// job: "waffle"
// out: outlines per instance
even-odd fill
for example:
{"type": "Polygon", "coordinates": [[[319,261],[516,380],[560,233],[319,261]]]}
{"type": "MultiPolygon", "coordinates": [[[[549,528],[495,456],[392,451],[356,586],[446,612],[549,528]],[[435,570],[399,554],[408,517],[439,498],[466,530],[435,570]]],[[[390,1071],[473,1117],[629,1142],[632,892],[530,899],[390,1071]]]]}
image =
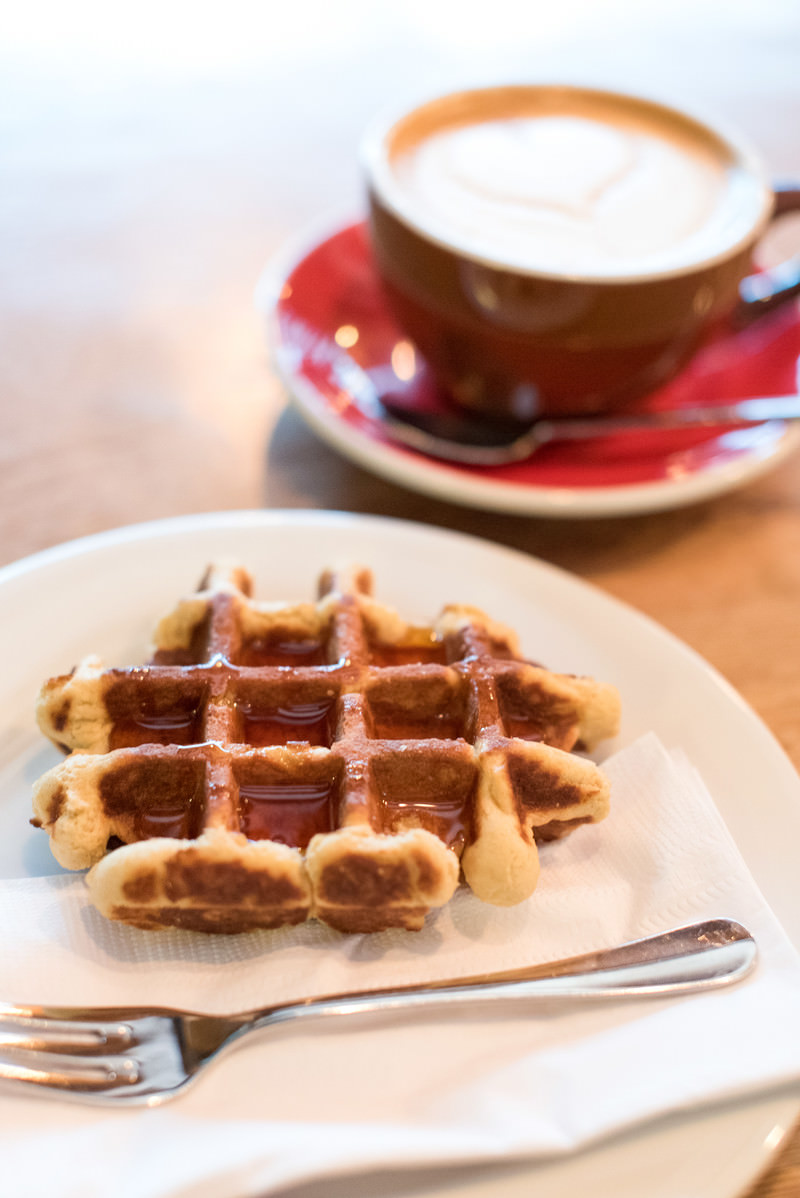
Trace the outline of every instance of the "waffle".
{"type": "Polygon", "coordinates": [[[149,665],[110,669],[87,657],[71,674],[46,681],[36,705],[40,729],[69,755],[40,779],[34,790],[34,824],[47,830],[55,858],[68,869],[86,869],[91,900],[105,916],[145,929],[175,927],[225,933],[295,924],[314,917],[343,932],[372,932],[394,927],[420,929],[429,910],[446,904],[462,880],[486,903],[514,905],[533,893],[539,874],[538,841],[555,839],[607,815],[610,789],[598,766],[574,750],[588,750],[617,731],[619,704],[615,689],[586,678],[557,674],[521,658],[516,635],[471,606],[448,604],[432,626],[413,627],[373,598],[371,573],[361,568],[321,575],[317,600],[281,606],[253,601],[251,576],[240,566],[210,568],[197,590],[158,624],[149,665]]]}

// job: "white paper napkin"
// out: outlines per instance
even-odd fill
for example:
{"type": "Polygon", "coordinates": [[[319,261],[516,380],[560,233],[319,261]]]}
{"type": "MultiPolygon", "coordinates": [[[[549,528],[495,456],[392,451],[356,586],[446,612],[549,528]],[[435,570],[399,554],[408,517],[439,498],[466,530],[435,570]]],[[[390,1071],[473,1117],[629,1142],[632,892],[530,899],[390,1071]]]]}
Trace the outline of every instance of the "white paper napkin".
{"type": "Polygon", "coordinates": [[[0,997],[15,1001],[97,1004],[160,1004],[223,1012],[319,993],[495,970],[579,953],[703,918],[731,916],[748,926],[758,941],[761,961],[754,975],[730,989],[669,1000],[642,999],[523,1014],[482,1012],[276,1029],[220,1061],[186,1094],[160,1109],[96,1109],[8,1090],[0,1095],[3,1189],[16,1197],[101,1198],[243,1198],[271,1193],[292,1182],[373,1167],[458,1163],[564,1152],[664,1113],[748,1094],[800,1078],[800,960],[756,886],[701,780],[681,754],[668,753],[651,734],[604,763],[612,784],[612,814],[603,824],[542,848],[542,876],[533,899],[510,910],[490,908],[462,891],[419,932],[346,937],[314,923],[283,931],[227,937],[175,932],[147,933],[108,923],[89,906],[80,875],[0,883],[0,997]]]}

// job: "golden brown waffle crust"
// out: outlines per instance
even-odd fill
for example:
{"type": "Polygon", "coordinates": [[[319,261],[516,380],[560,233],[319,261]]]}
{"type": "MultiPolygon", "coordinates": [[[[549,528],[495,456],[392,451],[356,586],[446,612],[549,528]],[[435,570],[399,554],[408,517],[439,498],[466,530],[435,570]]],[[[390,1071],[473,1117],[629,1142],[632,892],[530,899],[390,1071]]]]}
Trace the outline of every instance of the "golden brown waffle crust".
{"type": "Polygon", "coordinates": [[[615,688],[588,678],[556,673],[522,658],[516,633],[469,604],[448,604],[431,625],[414,626],[373,598],[371,575],[364,567],[322,573],[318,599],[284,604],[253,600],[251,578],[243,566],[227,563],[208,569],[199,589],[158,622],[148,666],[108,668],[90,656],[71,673],[45,682],[36,705],[40,728],[70,756],[40,779],[34,790],[34,822],[48,831],[55,858],[68,869],[87,869],[91,900],[104,915],[145,929],[172,927],[228,932],[277,927],[316,917],[347,933],[421,927],[429,911],[448,902],[460,882],[489,904],[512,905],[531,896],[539,878],[538,844],[605,818],[609,809],[609,783],[586,753],[619,730],[619,698],[615,688]]]}

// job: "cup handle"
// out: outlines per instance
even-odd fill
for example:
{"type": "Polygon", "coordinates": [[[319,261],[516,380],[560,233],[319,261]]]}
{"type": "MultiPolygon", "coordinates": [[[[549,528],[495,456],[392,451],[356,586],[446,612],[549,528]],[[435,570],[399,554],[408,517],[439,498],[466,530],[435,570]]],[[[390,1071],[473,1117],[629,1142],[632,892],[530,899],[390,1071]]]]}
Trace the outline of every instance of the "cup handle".
{"type": "MultiPolygon", "coordinates": [[[[800,253],[794,256],[768,270],[745,277],[740,284],[740,299],[733,319],[739,328],[751,323],[795,297],[800,296],[800,253]]],[[[800,211],[800,185],[792,183],[775,186],[775,202],[770,223],[789,213],[800,211]]]]}

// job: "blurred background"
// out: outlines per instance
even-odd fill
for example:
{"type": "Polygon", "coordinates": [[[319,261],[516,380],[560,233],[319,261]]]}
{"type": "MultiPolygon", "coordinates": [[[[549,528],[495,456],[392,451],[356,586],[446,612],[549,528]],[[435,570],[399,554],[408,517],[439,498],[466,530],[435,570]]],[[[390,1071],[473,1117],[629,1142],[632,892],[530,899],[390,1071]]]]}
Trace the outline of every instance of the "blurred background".
{"type": "Polygon", "coordinates": [[[476,4],[429,0],[376,3],[372,0],[232,0],[212,4],[148,0],[115,6],[92,0],[34,3],[7,8],[0,21],[0,448],[6,496],[0,516],[0,555],[9,560],[17,505],[24,507],[29,549],[124,522],[192,511],[255,506],[333,506],[392,510],[393,489],[367,481],[326,449],[312,470],[305,468],[312,436],[290,412],[269,366],[252,292],[266,263],[312,223],[360,213],[364,201],[356,151],[363,128],[377,110],[408,98],[465,84],[558,79],[630,88],[699,108],[737,125],[756,143],[774,176],[800,175],[800,147],[786,127],[800,128],[796,80],[800,64],[800,6],[793,0],[557,0],[476,4]],[[78,487],[84,497],[73,513],[61,509],[55,538],[51,512],[78,487]],[[108,468],[97,472],[98,449],[108,468]]]}

